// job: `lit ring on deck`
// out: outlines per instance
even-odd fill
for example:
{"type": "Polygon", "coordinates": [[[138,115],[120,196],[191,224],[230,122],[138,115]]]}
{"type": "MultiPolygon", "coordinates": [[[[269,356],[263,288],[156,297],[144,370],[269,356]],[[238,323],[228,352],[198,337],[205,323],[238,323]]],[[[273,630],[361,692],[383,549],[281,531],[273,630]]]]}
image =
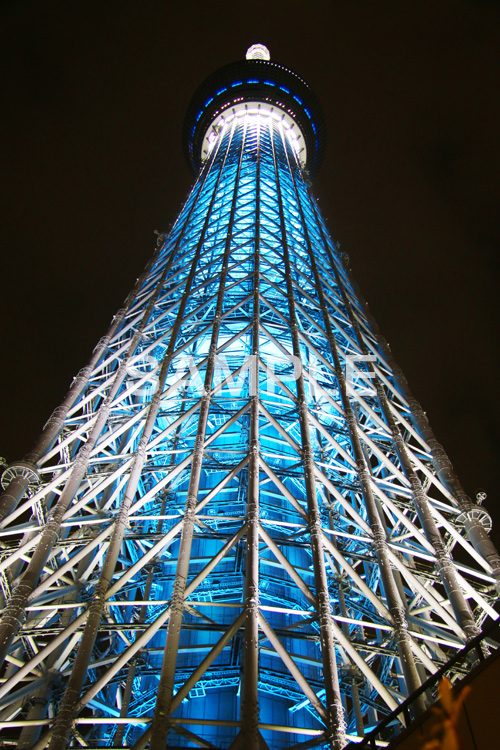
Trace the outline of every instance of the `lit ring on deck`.
{"type": "Polygon", "coordinates": [[[292,117],[275,105],[270,106],[259,102],[241,102],[228,108],[220,113],[212,122],[204,135],[201,154],[202,161],[206,160],[212,149],[221,128],[225,128],[231,124],[235,117],[245,117],[260,118],[265,122],[271,117],[277,124],[281,124],[285,133],[289,140],[302,168],[307,164],[307,148],[303,133],[292,117]]]}

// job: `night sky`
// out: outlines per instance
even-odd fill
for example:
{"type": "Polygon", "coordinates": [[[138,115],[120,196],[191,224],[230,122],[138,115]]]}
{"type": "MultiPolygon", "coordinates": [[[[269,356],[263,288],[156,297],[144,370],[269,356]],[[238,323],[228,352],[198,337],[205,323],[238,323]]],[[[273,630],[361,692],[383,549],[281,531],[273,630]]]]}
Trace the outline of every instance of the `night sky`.
{"type": "Polygon", "coordinates": [[[252,42],[267,44],[273,60],[292,68],[314,88],[324,106],[328,131],[328,152],[314,189],[333,235],[350,257],[352,268],[371,309],[469,493],[484,489],[499,539],[500,513],[497,472],[499,409],[500,186],[500,8],[492,2],[426,1],[377,2],[342,0],[327,2],[189,2],[102,0],[79,2],[14,0],[0,12],[1,96],[1,303],[0,453],[10,461],[22,458],[100,338],[155,248],[154,229],[167,230],[192,184],[180,145],[184,113],[195,89],[213,70],[243,57],[252,42]]]}

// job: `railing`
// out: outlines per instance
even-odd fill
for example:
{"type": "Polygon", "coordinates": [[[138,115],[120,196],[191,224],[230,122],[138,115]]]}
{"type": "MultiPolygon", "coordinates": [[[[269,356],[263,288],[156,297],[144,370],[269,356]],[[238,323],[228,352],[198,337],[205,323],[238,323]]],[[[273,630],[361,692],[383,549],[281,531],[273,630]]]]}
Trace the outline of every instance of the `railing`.
{"type": "MultiPolygon", "coordinates": [[[[343,750],[361,750],[365,748],[372,750],[381,746],[386,746],[406,727],[411,726],[419,712],[412,710],[413,705],[424,693],[430,707],[437,699],[437,690],[439,681],[465,662],[469,661],[470,669],[474,668],[480,663],[485,661],[491,650],[496,650],[500,648],[500,644],[492,639],[492,634],[496,632],[500,639],[500,619],[486,626],[480,634],[473,639],[415,691],[390,714],[385,717],[376,727],[359,742],[352,742],[343,750]],[[400,721],[403,715],[404,724],[400,721]]],[[[460,684],[460,680],[455,680],[454,685],[460,684]]]]}

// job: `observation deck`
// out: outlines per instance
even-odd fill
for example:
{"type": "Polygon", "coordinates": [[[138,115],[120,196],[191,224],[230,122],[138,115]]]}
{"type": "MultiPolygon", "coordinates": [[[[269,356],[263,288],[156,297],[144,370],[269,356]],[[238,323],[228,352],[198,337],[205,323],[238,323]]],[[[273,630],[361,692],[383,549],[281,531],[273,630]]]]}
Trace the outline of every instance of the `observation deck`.
{"type": "Polygon", "coordinates": [[[209,153],[211,140],[214,140],[222,123],[244,113],[255,114],[260,111],[282,122],[295,146],[302,167],[307,170],[311,179],[316,176],[323,160],[326,147],[326,130],[322,109],[316,96],[307,83],[288,68],[263,58],[267,50],[261,45],[255,45],[247,52],[247,59],[230,64],[220,69],[207,78],[198,89],[190,102],[184,123],[183,136],[183,148],[190,170],[196,175],[209,153]]]}

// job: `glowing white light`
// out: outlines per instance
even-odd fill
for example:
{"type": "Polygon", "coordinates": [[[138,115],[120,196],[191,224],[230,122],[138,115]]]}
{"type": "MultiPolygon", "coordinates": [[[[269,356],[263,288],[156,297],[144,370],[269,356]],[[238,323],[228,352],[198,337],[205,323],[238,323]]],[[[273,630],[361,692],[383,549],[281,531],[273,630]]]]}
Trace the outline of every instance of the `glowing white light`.
{"type": "Polygon", "coordinates": [[[300,165],[304,167],[307,161],[307,151],[304,137],[299,126],[289,114],[275,105],[270,106],[257,102],[238,102],[229,107],[216,117],[205,134],[202,149],[202,160],[206,159],[211,152],[219,136],[230,126],[234,119],[245,117],[248,125],[255,125],[261,128],[269,126],[269,119],[275,122],[280,128],[291,145],[300,165]]]}
{"type": "Polygon", "coordinates": [[[247,50],[246,55],[246,60],[270,60],[270,53],[268,49],[264,45],[260,44],[254,44],[247,50]]]}
{"type": "Polygon", "coordinates": [[[210,153],[215,143],[217,138],[217,134],[215,130],[211,130],[208,136],[208,153],[210,153]]]}

